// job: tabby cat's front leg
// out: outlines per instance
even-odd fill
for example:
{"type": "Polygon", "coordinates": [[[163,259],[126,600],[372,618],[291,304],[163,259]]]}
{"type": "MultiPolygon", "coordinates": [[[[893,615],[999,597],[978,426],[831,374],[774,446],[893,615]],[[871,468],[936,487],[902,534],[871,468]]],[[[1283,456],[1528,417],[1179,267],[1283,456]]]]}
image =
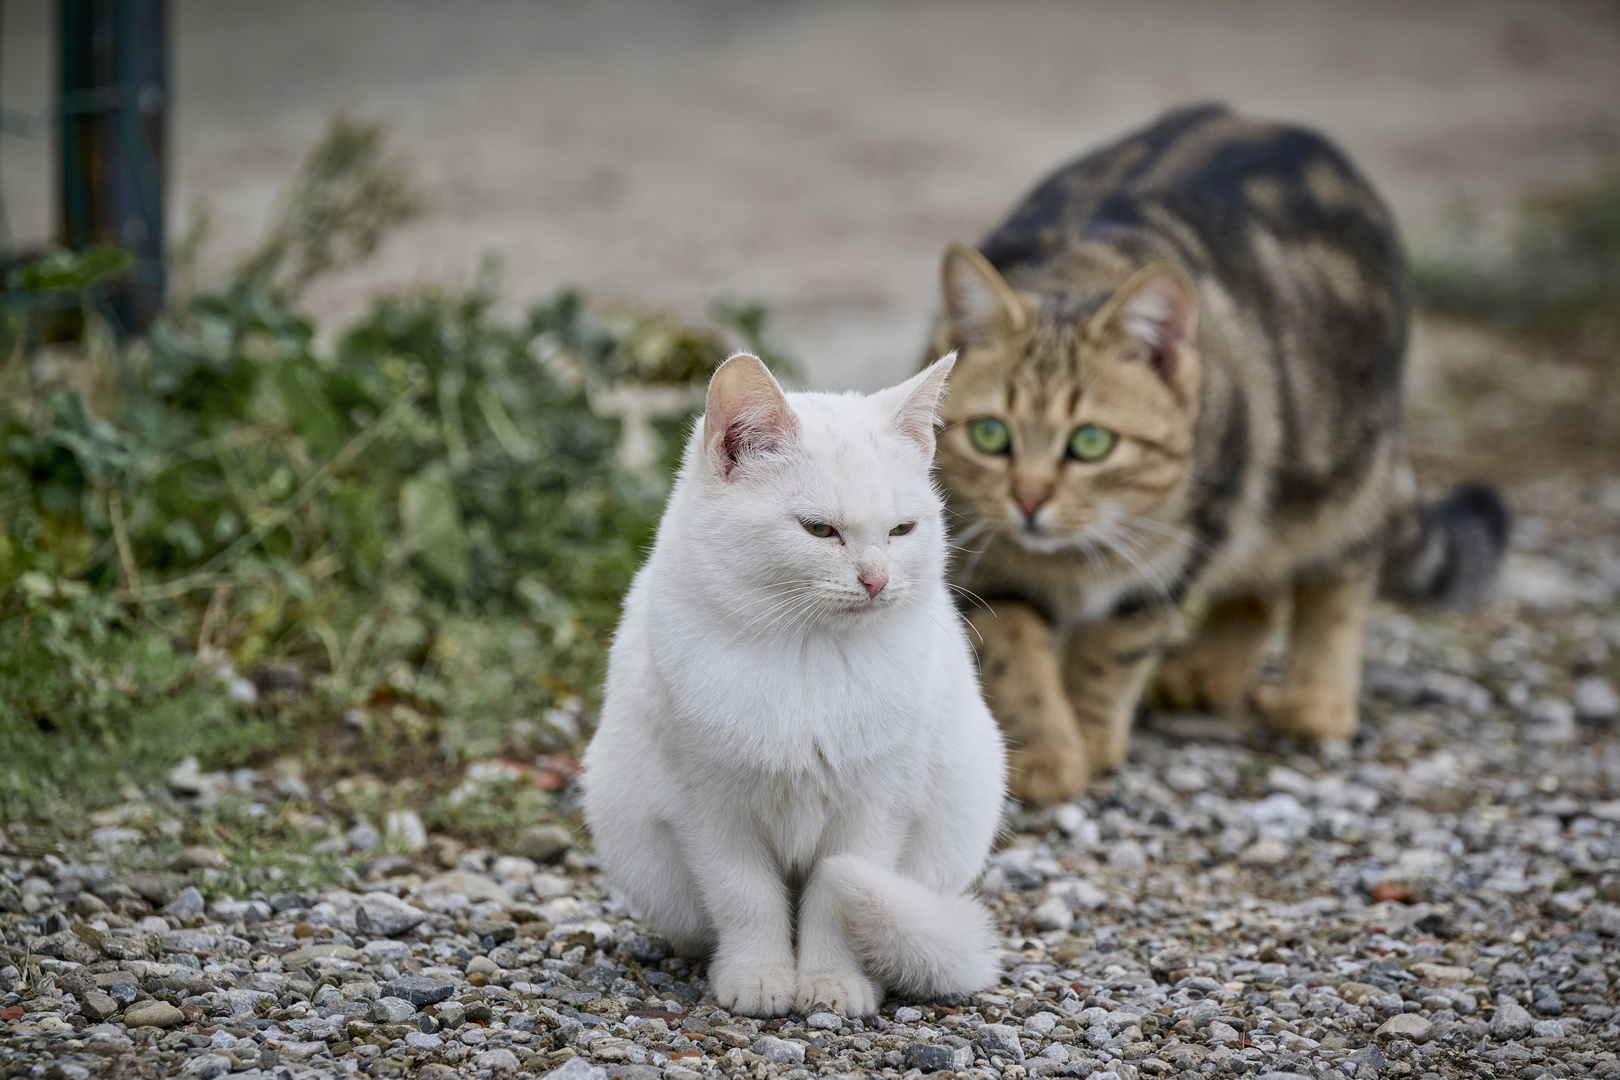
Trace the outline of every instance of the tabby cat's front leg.
{"type": "Polygon", "coordinates": [[[1268,699],[1260,700],[1270,728],[1278,734],[1314,741],[1348,740],[1354,736],[1358,723],[1359,693],[1367,611],[1375,593],[1376,571],[1368,560],[1351,560],[1325,573],[1301,581],[1295,588],[1288,649],[1282,686],[1268,699]]]}
{"type": "Polygon", "coordinates": [[[1128,753],[1129,734],[1135,711],[1152,668],[1175,626],[1175,611],[1168,608],[1154,608],[1080,625],[1071,630],[1065,651],[1064,673],[1066,691],[1087,744],[1092,767],[1099,772],[1119,768],[1128,753]]]}
{"type": "Polygon", "coordinates": [[[1287,608],[1286,595],[1279,591],[1221,599],[1214,603],[1188,643],[1169,652],[1159,669],[1151,696],[1155,704],[1174,709],[1226,709],[1241,702],[1252,685],[1259,670],[1267,642],[1287,608]]]}
{"type": "Polygon", "coordinates": [[[1030,804],[1045,805],[1066,800],[1081,792],[1090,776],[1089,756],[1065,691],[1053,629],[1030,605],[1014,602],[998,602],[967,616],[978,637],[981,678],[986,701],[1008,740],[1009,789],[1014,796],[1030,804]]]}

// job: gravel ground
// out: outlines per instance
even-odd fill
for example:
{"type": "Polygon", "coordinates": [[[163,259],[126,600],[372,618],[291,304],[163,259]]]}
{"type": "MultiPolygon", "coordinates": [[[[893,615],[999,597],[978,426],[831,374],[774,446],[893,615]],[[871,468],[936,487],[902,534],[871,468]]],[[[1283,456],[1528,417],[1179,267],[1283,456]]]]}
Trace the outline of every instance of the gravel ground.
{"type": "MultiPolygon", "coordinates": [[[[374,857],[345,890],[204,900],[209,874],[112,873],[106,865],[4,855],[0,924],[10,962],[0,973],[0,1070],[6,1075],[256,1077],[553,1074],[563,1079],[941,1073],[1004,1078],[1092,1075],[1096,1080],[1290,1073],[1322,1078],[1620,1076],[1620,743],[1615,736],[1620,648],[1620,482],[1548,484],[1514,493],[1523,515],[1499,606],[1467,617],[1417,620],[1386,611],[1371,629],[1362,739],[1317,757],[1208,717],[1149,716],[1128,767],[1083,800],[1038,814],[1017,812],[982,884],[1006,930],[1003,983],[968,1000],[890,1003],[865,1022],[822,1013],[762,1023],[725,1014],[708,999],[701,970],[679,961],[614,903],[580,850],[537,861],[431,841],[416,854],[374,857]],[[35,979],[21,973],[25,952],[39,967],[35,979]]],[[[183,769],[172,785],[191,800],[228,781],[271,791],[272,777],[202,777],[183,769]]]]}

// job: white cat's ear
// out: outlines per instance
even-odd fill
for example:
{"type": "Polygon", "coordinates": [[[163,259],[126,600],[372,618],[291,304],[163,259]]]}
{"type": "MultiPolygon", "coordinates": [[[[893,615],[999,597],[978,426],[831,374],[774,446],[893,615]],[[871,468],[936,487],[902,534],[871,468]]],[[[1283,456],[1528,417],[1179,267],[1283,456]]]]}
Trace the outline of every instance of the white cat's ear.
{"type": "Polygon", "coordinates": [[[885,392],[898,399],[891,422],[892,430],[915,442],[930,459],[934,452],[938,408],[949,376],[955,364],[957,354],[953,352],[941,358],[904,383],[885,392]]]}
{"type": "Polygon", "coordinates": [[[942,266],[943,307],[952,342],[959,346],[981,344],[1023,329],[1029,319],[1023,303],[1001,275],[979,251],[965,244],[953,243],[947,248],[942,266]]]}
{"type": "Polygon", "coordinates": [[[752,458],[780,451],[796,439],[798,428],[797,419],[777,382],[762,362],[751,354],[739,353],[722,363],[713,375],[708,388],[704,418],[704,440],[710,462],[719,479],[730,479],[740,465],[752,458]]]}
{"type": "Polygon", "coordinates": [[[1172,387],[1185,383],[1193,374],[1190,368],[1197,360],[1191,346],[1196,333],[1197,305],[1193,283],[1181,265],[1167,261],[1158,261],[1140,269],[1125,282],[1093,320],[1092,325],[1099,333],[1115,327],[1143,347],[1143,355],[1161,378],[1172,387]]]}

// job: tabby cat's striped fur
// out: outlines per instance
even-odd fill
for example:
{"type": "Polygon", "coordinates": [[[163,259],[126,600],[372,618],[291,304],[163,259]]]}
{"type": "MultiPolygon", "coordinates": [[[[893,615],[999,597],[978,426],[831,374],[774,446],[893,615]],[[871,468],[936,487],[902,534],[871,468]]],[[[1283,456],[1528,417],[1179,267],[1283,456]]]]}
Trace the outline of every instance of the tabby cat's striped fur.
{"type": "Polygon", "coordinates": [[[1466,602],[1487,589],[1505,540],[1507,513],[1490,489],[1465,488],[1437,507],[1418,504],[1401,437],[1401,383],[1408,324],[1402,255],[1388,210],[1346,158],[1320,135],[1203,106],[1184,110],[1060,170],[1037,187],[976,250],[955,245],[944,259],[944,320],[933,352],[959,348],[936,456],[958,526],[957,582],[988,603],[969,615],[979,635],[984,690],[1011,743],[1013,791],[1043,803],[1076,794],[1091,773],[1122,761],[1134,708],[1158,663],[1157,694],[1170,705],[1221,707],[1246,698],[1272,628],[1286,617],[1291,631],[1284,676],[1262,709],[1275,731],[1312,739],[1347,739],[1356,727],[1364,616],[1382,573],[1387,592],[1416,600],[1466,602]],[[1207,616],[1189,636],[1180,613],[1190,596],[1207,597],[1207,616]]]}

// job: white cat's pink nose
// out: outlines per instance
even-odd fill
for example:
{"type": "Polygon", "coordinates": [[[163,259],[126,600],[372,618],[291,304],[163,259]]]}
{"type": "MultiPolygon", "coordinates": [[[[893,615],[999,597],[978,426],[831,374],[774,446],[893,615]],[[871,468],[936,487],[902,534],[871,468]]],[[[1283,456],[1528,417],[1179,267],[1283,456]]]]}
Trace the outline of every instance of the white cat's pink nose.
{"type": "Polygon", "coordinates": [[[865,588],[870,598],[875,598],[887,584],[888,580],[887,574],[880,571],[870,571],[861,575],[859,579],[865,588]]]}

